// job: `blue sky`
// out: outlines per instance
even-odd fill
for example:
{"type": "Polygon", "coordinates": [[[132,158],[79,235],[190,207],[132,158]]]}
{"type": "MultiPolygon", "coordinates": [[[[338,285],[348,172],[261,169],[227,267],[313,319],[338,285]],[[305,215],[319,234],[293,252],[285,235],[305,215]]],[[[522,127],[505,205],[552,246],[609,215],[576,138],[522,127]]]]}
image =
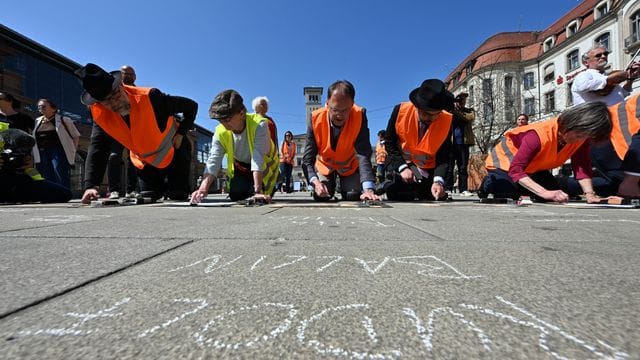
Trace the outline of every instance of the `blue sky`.
{"type": "Polygon", "coordinates": [[[445,78],[453,68],[490,36],[500,32],[543,30],[581,2],[573,0],[508,1],[504,0],[431,2],[426,0],[362,1],[336,0],[310,1],[279,0],[261,1],[253,0],[113,1],[22,1],[2,5],[0,22],[18,32],[81,64],[93,62],[109,70],[116,70],[123,64],[132,64],[138,75],[137,85],[156,87],[167,93],[189,97],[199,103],[198,124],[213,130],[217,122],[208,118],[208,107],[214,96],[223,89],[234,88],[242,94],[249,110],[251,99],[260,95],[268,96],[271,104],[269,113],[276,119],[280,138],[287,129],[297,134],[305,132],[304,86],[326,87],[335,80],[347,79],[356,86],[356,103],[368,109],[372,143],[378,130],[385,128],[393,105],[408,99],[408,93],[427,78],[445,78]]]}

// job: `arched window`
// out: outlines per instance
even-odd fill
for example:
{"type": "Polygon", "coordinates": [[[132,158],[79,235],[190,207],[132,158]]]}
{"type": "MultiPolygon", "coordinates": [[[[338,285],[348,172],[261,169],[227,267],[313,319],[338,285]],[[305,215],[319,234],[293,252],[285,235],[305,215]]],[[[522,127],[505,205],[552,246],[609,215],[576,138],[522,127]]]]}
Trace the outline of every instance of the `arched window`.
{"type": "Polygon", "coordinates": [[[544,78],[543,76],[544,83],[546,83],[554,80],[555,76],[555,68],[554,63],[549,63],[551,64],[546,65],[543,70],[544,78]]]}
{"type": "Polygon", "coordinates": [[[577,49],[572,51],[567,55],[567,72],[569,72],[578,69],[580,66],[579,50],[577,49]]]}
{"type": "Polygon", "coordinates": [[[608,32],[605,33],[595,38],[594,43],[594,45],[600,45],[604,46],[607,50],[610,50],[610,45],[609,47],[610,39],[610,33],[608,32]]]}

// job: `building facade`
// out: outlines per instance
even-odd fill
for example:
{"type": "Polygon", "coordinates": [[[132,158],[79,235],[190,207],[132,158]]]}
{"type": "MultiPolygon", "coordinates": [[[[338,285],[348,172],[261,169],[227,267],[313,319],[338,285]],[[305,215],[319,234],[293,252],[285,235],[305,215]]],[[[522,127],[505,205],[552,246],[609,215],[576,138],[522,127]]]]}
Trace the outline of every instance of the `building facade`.
{"type": "MultiPolygon", "coordinates": [[[[581,57],[597,44],[602,44],[610,50],[608,70],[625,69],[640,46],[640,2],[632,0],[585,0],[544,30],[540,31],[499,33],[486,40],[448,75],[444,82],[453,93],[468,92],[467,106],[475,108],[477,115],[474,127],[477,140],[475,151],[486,153],[500,135],[515,125],[517,114],[524,113],[530,116],[530,122],[545,119],[556,116],[565,109],[573,105],[570,88],[576,75],[585,70],[581,57]]],[[[640,81],[636,81],[633,92],[640,90],[640,81]]]]}

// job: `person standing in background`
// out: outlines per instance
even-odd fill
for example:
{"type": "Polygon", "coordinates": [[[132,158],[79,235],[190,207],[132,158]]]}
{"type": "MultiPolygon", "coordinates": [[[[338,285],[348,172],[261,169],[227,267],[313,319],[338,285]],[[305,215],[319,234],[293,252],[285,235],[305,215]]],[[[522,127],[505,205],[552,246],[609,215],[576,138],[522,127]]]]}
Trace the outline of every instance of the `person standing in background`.
{"type": "Polygon", "coordinates": [[[38,171],[47,179],[52,181],[65,187],[70,189],[70,166],[74,164],[77,147],[79,142],[80,134],[74,123],[70,118],[62,116],[58,112],[58,107],[51,100],[43,98],[38,101],[37,108],[42,115],[36,119],[34,134],[40,157],[37,167],[38,171]]]}
{"type": "Polygon", "coordinates": [[[376,178],[378,185],[384,181],[385,172],[384,174],[385,169],[385,165],[387,154],[385,146],[385,134],[386,134],[385,130],[381,130],[377,132],[378,140],[376,146],[376,151],[375,155],[376,165],[376,178]]]}
{"type": "MultiPolygon", "coordinates": [[[[128,154],[128,150],[125,150],[124,146],[115,140],[112,144],[111,152],[109,156],[107,171],[108,184],[109,188],[109,199],[116,199],[120,197],[120,193],[123,189],[121,183],[121,174],[123,162],[123,151],[126,156],[124,158],[124,164],[127,170],[126,197],[131,198],[137,197],[137,192],[138,180],[135,167],[130,160],[128,154]]],[[[123,85],[136,86],[135,82],[137,78],[134,68],[129,65],[123,65],[120,69],[123,85]]]]}
{"type": "Polygon", "coordinates": [[[293,140],[293,135],[291,131],[287,131],[284,136],[284,140],[280,148],[280,173],[282,174],[284,182],[282,186],[287,193],[293,192],[292,181],[292,171],[295,164],[296,149],[296,144],[293,140]]]}
{"type": "Polygon", "coordinates": [[[516,126],[518,127],[528,125],[529,121],[529,119],[528,115],[524,114],[519,114],[517,117],[516,122],[516,126]]]}
{"type": "Polygon", "coordinates": [[[274,120],[271,116],[267,115],[269,108],[269,99],[265,96],[258,96],[252,100],[252,107],[255,113],[260,115],[268,120],[268,125],[270,133],[270,137],[276,147],[277,147],[279,143],[277,133],[277,128],[274,120]]]}
{"type": "Polygon", "coordinates": [[[475,119],[475,109],[464,107],[469,93],[464,92],[457,95],[454,100],[453,119],[453,156],[449,168],[449,172],[447,182],[448,186],[452,191],[453,181],[454,164],[457,166],[458,191],[465,196],[469,196],[472,194],[467,191],[468,175],[468,166],[470,151],[470,147],[475,144],[475,137],[473,131],[473,122],[475,119]]]}

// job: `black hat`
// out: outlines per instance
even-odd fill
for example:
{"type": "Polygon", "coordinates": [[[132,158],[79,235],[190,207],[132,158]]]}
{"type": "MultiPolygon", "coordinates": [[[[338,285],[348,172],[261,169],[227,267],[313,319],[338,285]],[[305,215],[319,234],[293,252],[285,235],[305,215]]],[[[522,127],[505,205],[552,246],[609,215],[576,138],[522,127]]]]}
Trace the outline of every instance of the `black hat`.
{"type": "Polygon", "coordinates": [[[230,90],[224,90],[215,97],[209,109],[209,116],[213,119],[226,119],[236,114],[245,108],[242,97],[237,91],[229,89],[230,90]]]}
{"type": "Polygon", "coordinates": [[[81,80],[84,90],[85,90],[81,96],[81,102],[86,105],[91,105],[106,98],[114,90],[121,84],[121,71],[112,71],[110,74],[100,67],[89,62],[87,65],[75,71],[76,76],[81,80]]]}
{"type": "Polygon", "coordinates": [[[466,92],[462,92],[457,95],[456,94],[455,100],[456,102],[463,99],[465,99],[470,95],[466,92]]]}
{"type": "Polygon", "coordinates": [[[423,82],[420,87],[415,89],[410,93],[409,98],[415,107],[425,110],[453,110],[454,97],[453,94],[446,89],[445,85],[441,80],[435,79],[428,79],[423,82]]]}

